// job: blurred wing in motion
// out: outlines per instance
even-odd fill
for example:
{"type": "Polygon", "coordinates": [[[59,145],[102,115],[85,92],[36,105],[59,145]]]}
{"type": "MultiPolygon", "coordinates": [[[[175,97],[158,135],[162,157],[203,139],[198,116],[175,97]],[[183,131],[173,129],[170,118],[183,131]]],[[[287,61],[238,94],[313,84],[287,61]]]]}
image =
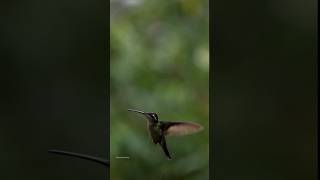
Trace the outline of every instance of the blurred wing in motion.
{"type": "Polygon", "coordinates": [[[181,136],[195,133],[201,131],[203,128],[204,127],[200,125],[192,122],[164,122],[164,127],[166,137],[167,136],[181,136]]]}

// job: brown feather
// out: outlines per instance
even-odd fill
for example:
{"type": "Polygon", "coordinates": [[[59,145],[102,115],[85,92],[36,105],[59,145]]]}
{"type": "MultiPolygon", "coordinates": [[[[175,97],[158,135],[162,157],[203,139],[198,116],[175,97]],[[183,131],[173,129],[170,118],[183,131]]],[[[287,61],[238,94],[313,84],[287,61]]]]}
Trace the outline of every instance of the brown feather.
{"type": "Polygon", "coordinates": [[[204,127],[200,125],[192,122],[166,122],[165,125],[165,135],[168,136],[181,136],[195,133],[201,131],[203,128],[204,127]]]}

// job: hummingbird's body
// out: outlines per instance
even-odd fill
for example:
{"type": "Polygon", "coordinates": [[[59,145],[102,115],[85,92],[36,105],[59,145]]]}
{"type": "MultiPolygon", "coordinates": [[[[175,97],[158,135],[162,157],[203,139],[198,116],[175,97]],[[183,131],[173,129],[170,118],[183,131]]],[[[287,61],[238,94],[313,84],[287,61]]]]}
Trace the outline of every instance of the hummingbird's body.
{"type": "Polygon", "coordinates": [[[184,135],[189,134],[200,131],[203,127],[200,125],[195,123],[187,122],[179,122],[159,121],[158,119],[158,115],[155,113],[151,113],[130,109],[127,110],[139,113],[140,113],[146,116],[148,120],[148,129],[151,137],[154,144],[160,144],[164,152],[169,159],[171,159],[171,156],[167,148],[166,142],[166,138],[165,137],[169,135],[184,135]]]}
{"type": "Polygon", "coordinates": [[[161,122],[157,122],[155,123],[148,123],[148,127],[150,135],[154,143],[156,144],[160,142],[163,135],[163,133],[160,126],[161,126],[160,123],[161,122]]]}
{"type": "Polygon", "coordinates": [[[155,145],[156,144],[160,144],[163,150],[168,158],[171,159],[171,156],[167,148],[165,137],[165,135],[164,122],[160,121],[153,123],[148,122],[149,131],[150,135],[155,145]]]}

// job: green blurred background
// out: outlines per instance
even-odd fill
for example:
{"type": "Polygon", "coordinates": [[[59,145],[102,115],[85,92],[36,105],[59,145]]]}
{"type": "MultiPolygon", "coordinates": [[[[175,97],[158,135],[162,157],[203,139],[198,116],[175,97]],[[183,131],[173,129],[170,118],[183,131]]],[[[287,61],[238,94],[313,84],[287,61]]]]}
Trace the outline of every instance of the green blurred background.
{"type": "Polygon", "coordinates": [[[123,180],[130,179],[134,180],[147,179],[158,180],[162,179],[179,180],[203,180],[209,178],[209,9],[207,0],[165,1],[147,0],[136,0],[132,1],[111,1],[110,64],[110,135],[111,180],[123,180]],[[201,124],[205,127],[204,131],[197,134],[181,137],[167,137],[167,145],[174,158],[170,161],[166,158],[159,145],[155,146],[148,135],[146,118],[127,111],[127,107],[145,111],[158,113],[160,120],[178,121],[193,121],[201,124]],[[129,156],[131,159],[116,159],[115,156],[129,156]]]}

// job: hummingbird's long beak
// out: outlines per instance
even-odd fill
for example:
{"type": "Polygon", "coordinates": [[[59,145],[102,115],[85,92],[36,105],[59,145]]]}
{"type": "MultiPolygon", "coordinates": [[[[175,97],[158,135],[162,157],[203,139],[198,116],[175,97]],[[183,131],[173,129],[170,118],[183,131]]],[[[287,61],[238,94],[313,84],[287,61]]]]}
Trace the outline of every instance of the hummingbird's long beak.
{"type": "Polygon", "coordinates": [[[128,111],[130,111],[140,113],[145,115],[145,112],[137,110],[132,109],[128,109],[128,111]]]}
{"type": "Polygon", "coordinates": [[[104,159],[99,158],[88,155],[86,155],[78,153],[64,151],[58,150],[48,150],[49,153],[55,153],[53,154],[63,155],[79,158],[95,162],[109,167],[109,161],[104,159]]]}

